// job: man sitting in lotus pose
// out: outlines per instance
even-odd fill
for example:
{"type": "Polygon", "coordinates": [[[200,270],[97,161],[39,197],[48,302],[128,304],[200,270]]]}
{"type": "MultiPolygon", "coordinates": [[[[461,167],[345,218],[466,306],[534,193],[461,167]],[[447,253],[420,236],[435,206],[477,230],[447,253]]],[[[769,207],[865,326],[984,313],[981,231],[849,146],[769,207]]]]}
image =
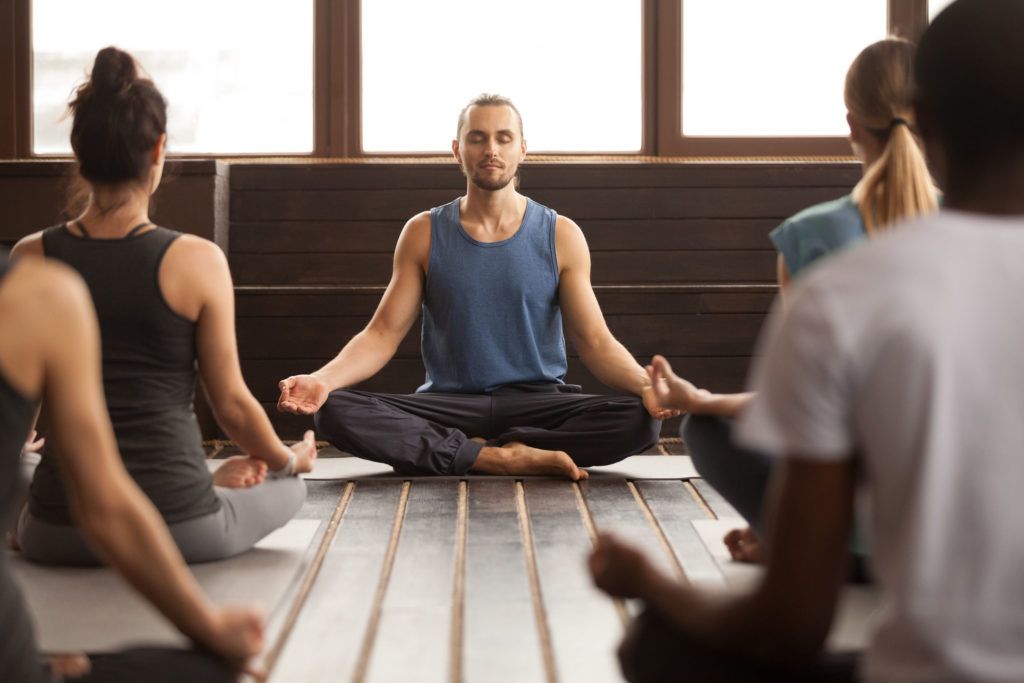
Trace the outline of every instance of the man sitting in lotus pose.
{"type": "Polygon", "coordinates": [[[590,254],[581,230],[573,221],[517,192],[515,180],[526,150],[520,115],[510,99],[482,94],[462,109],[452,150],[468,180],[465,196],[410,218],[398,240],[390,283],[369,325],[349,341],[334,359],[310,375],[292,376],[280,382],[279,410],[314,415],[319,435],[344,450],[412,474],[462,474],[470,470],[502,474],[561,473],[575,480],[588,476],[581,467],[609,464],[650,447],[659,436],[660,419],[678,413],[657,407],[646,373],[606,326],[590,281],[590,254]],[[423,308],[422,352],[427,381],[412,395],[379,394],[343,389],[373,376],[389,361],[423,308]],[[605,384],[634,396],[582,395],[578,386],[563,383],[567,367],[562,321],[564,316],[570,338],[586,366],[605,384]]]}

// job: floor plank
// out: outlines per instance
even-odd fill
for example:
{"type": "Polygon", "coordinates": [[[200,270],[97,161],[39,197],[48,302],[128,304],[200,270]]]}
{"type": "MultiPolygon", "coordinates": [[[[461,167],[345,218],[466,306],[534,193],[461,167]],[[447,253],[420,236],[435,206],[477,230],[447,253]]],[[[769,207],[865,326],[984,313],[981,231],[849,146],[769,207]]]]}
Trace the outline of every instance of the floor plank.
{"type": "MultiPolygon", "coordinates": [[[[358,663],[366,629],[370,620],[403,484],[399,481],[370,481],[357,484],[301,614],[272,673],[271,680],[275,683],[326,680],[350,681],[358,663]]],[[[345,482],[330,482],[341,489],[345,482]]]]}
{"type": "Polygon", "coordinates": [[[724,518],[741,517],[738,511],[708,483],[704,479],[696,478],[690,481],[706,504],[717,518],[724,518]]]}
{"type": "Polygon", "coordinates": [[[380,620],[369,661],[365,680],[372,683],[407,680],[413,671],[418,682],[446,681],[450,679],[452,596],[455,569],[457,493],[459,485],[458,481],[421,478],[411,484],[407,506],[392,570],[381,609],[380,620]]]}
{"type": "Polygon", "coordinates": [[[580,513],[573,483],[561,480],[527,480],[522,482],[533,542],[533,546],[544,609],[548,625],[558,681],[592,683],[622,680],[614,653],[623,632],[623,623],[614,603],[594,587],[586,568],[586,558],[592,548],[592,541],[580,513]]]}
{"type": "Polygon", "coordinates": [[[704,507],[690,494],[690,488],[680,481],[636,481],[636,486],[657,521],[681,566],[687,581],[696,586],[715,588],[724,587],[724,578],[717,564],[691,522],[710,518],[704,507]]]}
{"type": "Polygon", "coordinates": [[[595,480],[584,482],[580,486],[597,529],[614,533],[643,550],[660,570],[666,573],[682,578],[681,571],[645,515],[634,494],[630,483],[623,479],[617,480],[595,480]]]}
{"type": "Polygon", "coordinates": [[[464,631],[462,652],[464,680],[501,682],[544,681],[545,675],[542,645],[532,598],[528,566],[516,506],[516,483],[509,480],[473,480],[468,482],[468,523],[465,559],[464,631]]]}

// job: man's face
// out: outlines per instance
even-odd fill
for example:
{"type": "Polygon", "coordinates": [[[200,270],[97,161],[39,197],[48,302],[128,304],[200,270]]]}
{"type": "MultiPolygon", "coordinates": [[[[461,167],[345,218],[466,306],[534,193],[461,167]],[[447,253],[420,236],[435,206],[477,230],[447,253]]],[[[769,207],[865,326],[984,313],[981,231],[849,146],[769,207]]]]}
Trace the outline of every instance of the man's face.
{"type": "Polygon", "coordinates": [[[461,131],[459,139],[453,142],[453,151],[466,176],[479,188],[492,191],[500,190],[508,185],[513,179],[526,151],[525,142],[520,135],[520,123],[515,112],[509,106],[472,106],[467,113],[466,122],[461,131]]]}

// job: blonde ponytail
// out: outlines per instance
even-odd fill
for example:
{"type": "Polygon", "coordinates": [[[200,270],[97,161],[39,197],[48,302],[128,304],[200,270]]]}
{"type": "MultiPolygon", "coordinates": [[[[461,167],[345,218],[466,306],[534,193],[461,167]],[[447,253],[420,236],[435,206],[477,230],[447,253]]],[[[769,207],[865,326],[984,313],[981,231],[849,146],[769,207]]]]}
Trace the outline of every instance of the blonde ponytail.
{"type": "Polygon", "coordinates": [[[885,143],[882,154],[865,172],[863,177],[853,190],[852,197],[861,212],[868,235],[887,229],[898,221],[937,209],[936,190],[919,144],[913,132],[914,114],[912,105],[914,44],[900,38],[889,38],[870,45],[862,51],[848,71],[845,90],[846,106],[852,118],[885,143]]]}

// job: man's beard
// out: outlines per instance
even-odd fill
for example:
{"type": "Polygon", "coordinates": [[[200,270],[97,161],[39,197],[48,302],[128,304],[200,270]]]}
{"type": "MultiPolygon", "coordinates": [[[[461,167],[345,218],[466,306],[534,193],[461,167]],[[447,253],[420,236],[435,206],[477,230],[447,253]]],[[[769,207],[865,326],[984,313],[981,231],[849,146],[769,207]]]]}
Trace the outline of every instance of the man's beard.
{"type": "Polygon", "coordinates": [[[506,174],[503,174],[492,180],[484,177],[479,173],[467,174],[470,179],[478,188],[489,191],[497,191],[502,189],[512,182],[518,169],[514,168],[506,174]]]}

